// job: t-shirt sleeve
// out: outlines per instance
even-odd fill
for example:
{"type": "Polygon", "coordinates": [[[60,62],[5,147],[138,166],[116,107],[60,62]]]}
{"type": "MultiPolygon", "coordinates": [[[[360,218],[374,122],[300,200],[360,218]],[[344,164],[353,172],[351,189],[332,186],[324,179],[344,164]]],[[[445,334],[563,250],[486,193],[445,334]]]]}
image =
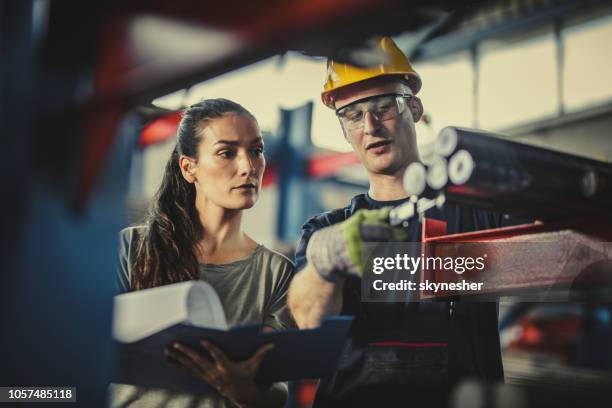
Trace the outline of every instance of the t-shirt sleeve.
{"type": "Polygon", "coordinates": [[[118,294],[127,292],[131,290],[131,264],[134,254],[136,242],[136,237],[135,228],[131,227],[132,228],[126,228],[120,231],[119,236],[119,249],[117,270],[115,275],[116,293],[118,294]]]}
{"type": "Polygon", "coordinates": [[[294,266],[288,259],[281,255],[275,254],[272,264],[274,280],[274,284],[271,297],[267,304],[263,324],[276,330],[282,330],[296,327],[288,308],[287,303],[287,295],[290,283],[294,274],[294,266]]]}
{"type": "Polygon", "coordinates": [[[309,219],[302,227],[302,231],[295,253],[294,260],[296,267],[296,272],[300,271],[307,265],[306,252],[309,240],[316,231],[346,220],[350,215],[348,212],[348,208],[344,208],[323,213],[309,219]]]}
{"type": "Polygon", "coordinates": [[[306,255],[306,250],[310,239],[313,233],[319,229],[324,228],[320,221],[315,218],[310,218],[302,227],[302,232],[296,248],[294,260],[296,267],[296,272],[300,271],[305,267],[307,262],[306,255]]]}

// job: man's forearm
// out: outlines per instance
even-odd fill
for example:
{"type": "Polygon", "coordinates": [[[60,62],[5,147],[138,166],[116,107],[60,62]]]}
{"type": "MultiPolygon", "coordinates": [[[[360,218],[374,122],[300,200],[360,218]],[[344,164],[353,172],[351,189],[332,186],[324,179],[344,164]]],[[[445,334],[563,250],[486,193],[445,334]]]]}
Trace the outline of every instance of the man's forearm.
{"type": "Polygon", "coordinates": [[[291,312],[299,328],[304,329],[314,328],[319,326],[323,318],[327,315],[335,315],[340,313],[342,305],[342,291],[344,283],[344,278],[336,282],[331,282],[324,279],[309,263],[304,269],[295,276],[289,289],[288,298],[288,304],[291,312]]]}

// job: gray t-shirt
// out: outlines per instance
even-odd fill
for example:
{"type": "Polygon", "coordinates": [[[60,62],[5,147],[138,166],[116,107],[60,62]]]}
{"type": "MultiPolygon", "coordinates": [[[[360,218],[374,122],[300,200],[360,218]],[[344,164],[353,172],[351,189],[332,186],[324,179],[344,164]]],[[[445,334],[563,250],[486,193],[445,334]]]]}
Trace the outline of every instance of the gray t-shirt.
{"type": "MultiPolygon", "coordinates": [[[[295,326],[290,316],[286,303],[287,292],[294,270],[293,263],[283,256],[259,244],[254,252],[245,258],[237,261],[221,265],[199,264],[199,277],[214,287],[224,307],[227,321],[230,326],[246,324],[260,324],[279,330],[295,326]]],[[[232,406],[230,401],[220,396],[199,396],[177,393],[166,390],[146,388],[120,384],[111,384],[111,407],[174,407],[223,408],[232,406]]],[[[143,233],[145,227],[129,227],[120,232],[119,266],[117,276],[118,291],[122,293],[130,290],[131,266],[134,260],[139,235],[143,233]]]]}

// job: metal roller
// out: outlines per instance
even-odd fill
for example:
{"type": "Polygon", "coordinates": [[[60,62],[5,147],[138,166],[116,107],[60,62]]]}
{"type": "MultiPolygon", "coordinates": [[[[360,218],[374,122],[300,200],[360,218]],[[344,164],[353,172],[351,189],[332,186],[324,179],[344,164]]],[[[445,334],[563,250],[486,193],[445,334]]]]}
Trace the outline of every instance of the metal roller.
{"type": "Polygon", "coordinates": [[[448,158],[448,175],[450,183],[445,189],[448,201],[488,208],[501,212],[547,220],[563,218],[608,211],[612,206],[612,168],[611,164],[499,138],[492,134],[449,126],[441,131],[436,146],[436,153],[448,158]]]}
{"type": "Polygon", "coordinates": [[[448,179],[446,161],[440,158],[441,162],[433,163],[427,168],[422,163],[416,162],[409,165],[404,174],[403,181],[405,190],[415,201],[420,197],[435,198],[447,183],[448,179]]]}
{"type": "Polygon", "coordinates": [[[463,185],[469,180],[474,170],[475,165],[472,157],[468,151],[464,150],[461,150],[451,157],[448,169],[448,177],[453,184],[458,185],[463,185]]]}
{"type": "Polygon", "coordinates": [[[426,181],[427,181],[428,186],[435,190],[440,190],[444,188],[447,184],[449,179],[449,172],[448,167],[447,160],[441,157],[435,157],[432,161],[428,169],[426,181]]]}
{"type": "Polygon", "coordinates": [[[403,179],[404,188],[406,192],[410,195],[419,196],[425,191],[426,187],[427,170],[423,164],[419,162],[414,162],[409,165],[405,171],[403,179]]]}
{"type": "Polygon", "coordinates": [[[441,158],[436,158],[427,169],[421,162],[415,162],[410,164],[405,171],[403,181],[405,191],[411,196],[411,200],[391,210],[389,218],[391,225],[398,225],[407,223],[413,217],[423,213],[436,206],[440,207],[444,204],[445,196],[439,192],[448,183],[448,176],[446,160],[441,158]]]}
{"type": "Polygon", "coordinates": [[[451,127],[446,127],[441,130],[436,140],[434,147],[434,152],[437,156],[446,157],[450,156],[456,149],[458,140],[458,136],[455,128],[451,127]]]}

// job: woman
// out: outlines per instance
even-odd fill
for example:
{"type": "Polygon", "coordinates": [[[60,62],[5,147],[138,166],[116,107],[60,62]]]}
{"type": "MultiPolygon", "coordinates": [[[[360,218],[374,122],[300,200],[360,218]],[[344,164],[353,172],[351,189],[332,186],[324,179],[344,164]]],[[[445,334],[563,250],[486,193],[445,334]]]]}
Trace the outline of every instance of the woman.
{"type": "MultiPolygon", "coordinates": [[[[256,120],[247,110],[237,103],[224,99],[211,99],[192,105],[185,111],[178,130],[178,141],[165,170],[162,182],[144,226],[127,228],[121,232],[120,268],[117,280],[121,291],[139,290],[194,279],[203,279],[215,288],[223,304],[229,325],[254,323],[261,324],[264,330],[279,330],[293,325],[286,306],[286,294],[293,271],[293,264],[282,256],[257,243],[241,230],[242,210],[252,207],[257,200],[265,167],[263,140],[256,120]]],[[[276,384],[266,387],[257,386],[253,380],[261,361],[271,345],[262,346],[247,362],[232,362],[215,346],[203,341],[202,345],[213,358],[206,358],[196,350],[177,343],[165,351],[168,358],[185,367],[218,390],[220,395],[201,397],[121,385],[113,385],[113,406],[159,406],[219,407],[240,406],[283,406],[287,392],[286,384],[276,384]]]]}

